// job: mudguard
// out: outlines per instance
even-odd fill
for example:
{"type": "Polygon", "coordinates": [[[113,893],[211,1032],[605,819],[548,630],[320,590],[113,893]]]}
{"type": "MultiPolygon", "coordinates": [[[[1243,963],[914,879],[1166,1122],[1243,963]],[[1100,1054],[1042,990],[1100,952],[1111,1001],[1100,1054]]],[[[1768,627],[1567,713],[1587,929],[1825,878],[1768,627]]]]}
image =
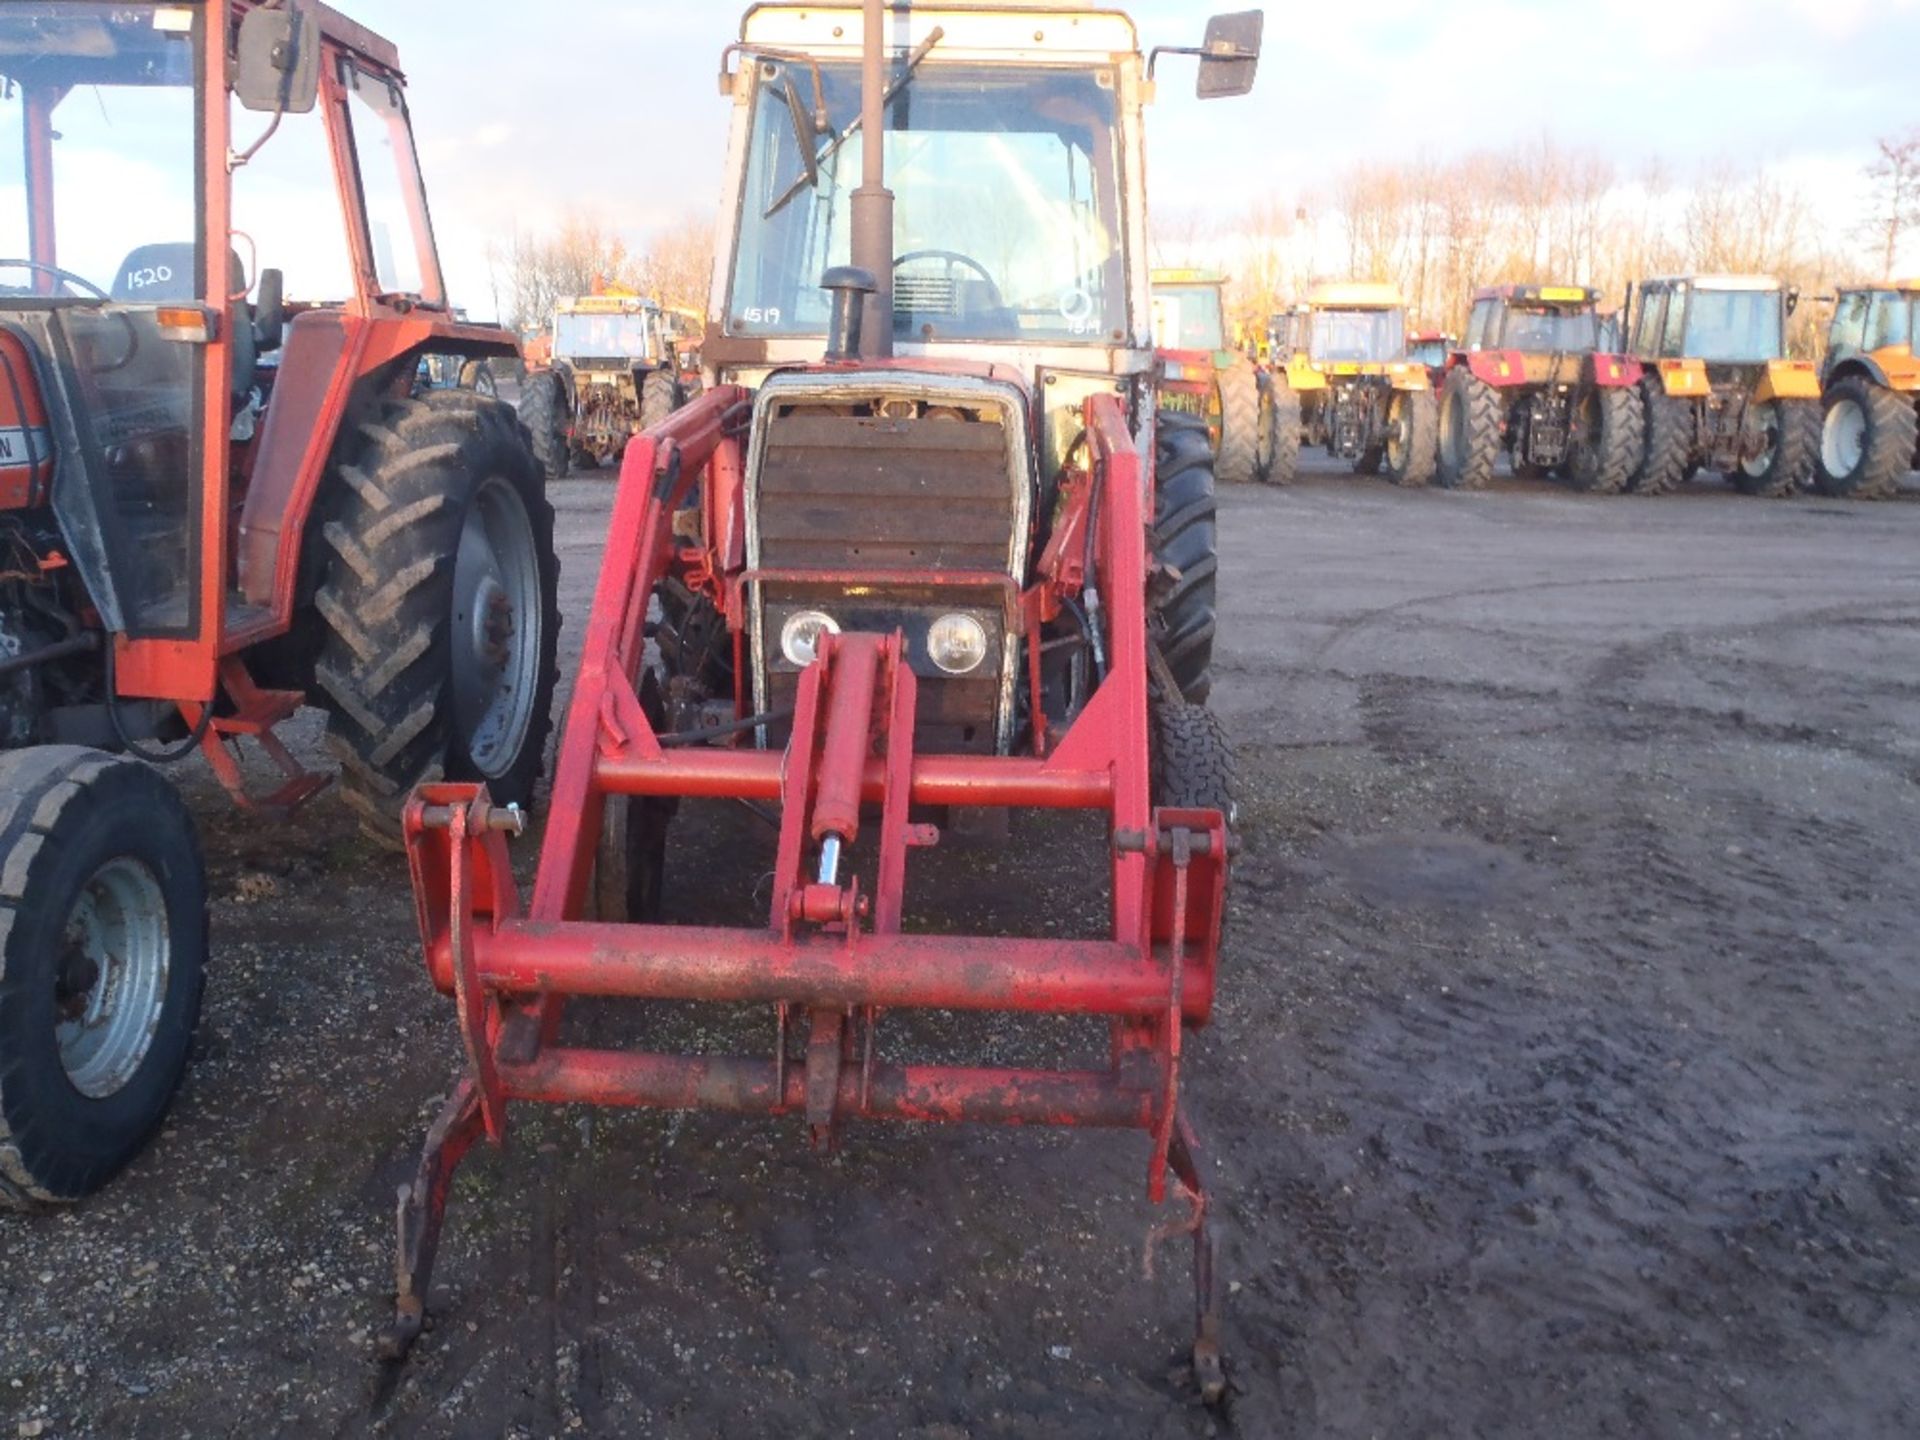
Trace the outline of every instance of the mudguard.
{"type": "Polygon", "coordinates": [[[1705,362],[1693,359],[1663,359],[1658,362],[1658,371],[1664,392],[1670,397],[1691,399],[1706,396],[1712,392],[1705,362]]]}
{"type": "Polygon", "coordinates": [[[1755,393],[1755,400],[1762,402],[1775,400],[1802,399],[1815,400],[1820,397],[1821,389],[1817,370],[1812,361],[1778,360],[1768,363],[1755,393]]]}

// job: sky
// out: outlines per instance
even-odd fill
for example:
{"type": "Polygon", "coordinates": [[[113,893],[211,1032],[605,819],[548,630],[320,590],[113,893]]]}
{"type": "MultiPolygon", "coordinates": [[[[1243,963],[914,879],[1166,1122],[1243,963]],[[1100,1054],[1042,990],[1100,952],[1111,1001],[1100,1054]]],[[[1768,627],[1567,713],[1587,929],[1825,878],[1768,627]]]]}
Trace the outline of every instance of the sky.
{"type": "MultiPolygon", "coordinates": [[[[1295,203],[1344,167],[1363,160],[1456,153],[1539,137],[1606,152],[1629,175],[1657,158],[1678,179],[1712,162],[1772,169],[1804,185],[1843,244],[1851,239],[1863,204],[1860,176],[1877,136],[1920,129],[1920,0],[1370,0],[1365,5],[1304,3],[1267,6],[1266,54],[1253,96],[1199,105],[1171,60],[1149,119],[1151,204],[1165,213],[1233,215],[1268,197],[1295,203]]],[[[717,85],[721,48],[736,36],[742,6],[703,0],[334,0],[335,5],[398,43],[409,75],[415,125],[453,298],[481,316],[494,310],[486,254],[488,236],[541,229],[571,208],[596,217],[636,243],[685,215],[716,212],[729,109],[717,85]]],[[[1147,44],[1196,44],[1212,6],[1154,0],[1129,6],[1147,44]]]]}

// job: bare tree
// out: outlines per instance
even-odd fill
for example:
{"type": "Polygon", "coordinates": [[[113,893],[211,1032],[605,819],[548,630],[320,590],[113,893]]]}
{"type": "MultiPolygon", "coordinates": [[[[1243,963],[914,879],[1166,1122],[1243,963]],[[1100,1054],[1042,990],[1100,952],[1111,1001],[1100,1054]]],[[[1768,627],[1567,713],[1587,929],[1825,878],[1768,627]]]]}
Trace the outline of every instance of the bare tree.
{"type": "Polygon", "coordinates": [[[1872,207],[1865,229],[1879,247],[1883,277],[1891,277],[1898,262],[1901,242],[1909,228],[1920,227],[1920,128],[1900,138],[1882,137],[1876,141],[1877,156],[1863,172],[1874,185],[1872,207]]]}
{"type": "Polygon", "coordinates": [[[637,289],[667,308],[704,313],[714,265],[714,228],[711,222],[697,215],[687,215],[657,235],[633,269],[637,289]]]}
{"type": "Polygon", "coordinates": [[[506,242],[489,247],[496,291],[502,292],[511,326],[525,333],[545,326],[560,298],[589,294],[607,287],[630,283],[630,261],[625,241],[591,217],[569,213],[555,233],[539,238],[515,231],[506,242]]]}

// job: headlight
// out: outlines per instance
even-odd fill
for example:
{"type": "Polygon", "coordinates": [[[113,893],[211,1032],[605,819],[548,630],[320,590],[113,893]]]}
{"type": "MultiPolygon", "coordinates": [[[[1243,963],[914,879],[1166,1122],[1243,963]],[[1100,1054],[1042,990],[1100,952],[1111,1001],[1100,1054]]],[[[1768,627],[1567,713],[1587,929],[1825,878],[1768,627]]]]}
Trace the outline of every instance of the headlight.
{"type": "Polygon", "coordinates": [[[817,657],[821,635],[841,633],[839,625],[827,614],[817,611],[801,611],[788,618],[782,627],[780,639],[782,653],[789,663],[802,668],[812,664],[817,657]]]}
{"type": "Polygon", "coordinates": [[[980,668],[987,658],[987,632],[978,620],[966,614],[949,614],[935,621],[929,632],[927,641],[929,657],[941,670],[954,675],[967,675],[980,668]]]}

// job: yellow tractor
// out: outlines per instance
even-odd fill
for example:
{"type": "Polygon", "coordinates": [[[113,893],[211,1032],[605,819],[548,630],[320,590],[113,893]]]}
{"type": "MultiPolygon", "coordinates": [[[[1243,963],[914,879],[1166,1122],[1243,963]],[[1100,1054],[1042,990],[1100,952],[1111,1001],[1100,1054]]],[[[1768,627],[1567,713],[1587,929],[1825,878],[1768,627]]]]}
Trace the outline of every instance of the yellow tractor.
{"type": "Polygon", "coordinates": [[[1206,422],[1215,453],[1215,477],[1221,483],[1243,483],[1267,476],[1271,453],[1267,408],[1256,368],[1233,347],[1224,312],[1225,277],[1194,270],[1157,270],[1152,273],[1152,320],[1158,359],[1164,380],[1162,407],[1197,416],[1206,422]]]}
{"type": "Polygon", "coordinates": [[[1702,275],[1644,281],[1624,309],[1632,319],[1630,353],[1646,366],[1640,385],[1645,417],[1643,449],[1631,483],[1636,494],[1661,494],[1702,468],[1721,472],[1744,494],[1790,496],[1813,481],[1820,436],[1820,379],[1813,362],[1786,359],[1785,329],[1799,296],[1773,277],[1756,275],[1702,275]]]}
{"type": "Polygon", "coordinates": [[[1426,366],[1407,356],[1406,304],[1395,286],[1373,283],[1341,283],[1316,286],[1307,297],[1304,338],[1275,375],[1274,391],[1298,406],[1305,443],[1325,447],[1334,458],[1351,460],[1356,474],[1377,474],[1384,468],[1397,485],[1425,486],[1435,478],[1438,453],[1438,404],[1426,366]]]}
{"type": "Polygon", "coordinates": [[[1816,487],[1823,494],[1860,499],[1886,498],[1894,492],[1901,476],[1920,467],[1920,278],[1841,290],[1830,331],[1823,380],[1824,409],[1816,487]]]}

